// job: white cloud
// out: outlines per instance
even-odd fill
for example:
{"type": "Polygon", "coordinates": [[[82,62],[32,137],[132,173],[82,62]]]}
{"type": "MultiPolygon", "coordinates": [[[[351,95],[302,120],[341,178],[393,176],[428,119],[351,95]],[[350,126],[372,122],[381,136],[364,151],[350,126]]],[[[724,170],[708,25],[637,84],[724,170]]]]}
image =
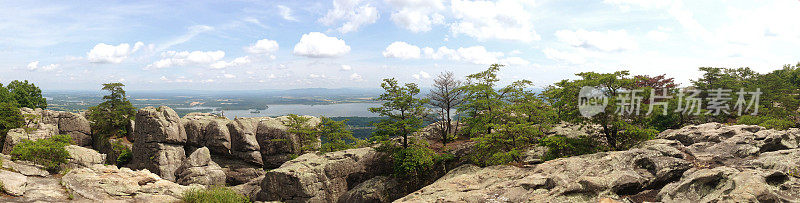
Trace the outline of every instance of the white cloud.
{"type": "Polygon", "coordinates": [[[211,68],[216,69],[221,69],[229,67],[240,66],[245,65],[251,63],[249,56],[244,56],[242,57],[238,57],[233,60],[229,62],[222,61],[218,61],[210,65],[211,68]]]}
{"type": "Polygon", "coordinates": [[[349,80],[358,81],[362,81],[363,79],[364,78],[360,75],[356,73],[352,73],[354,74],[351,74],[349,78],[351,79],[349,80]]]}
{"type": "Polygon", "coordinates": [[[412,75],[412,77],[418,80],[423,79],[427,79],[431,77],[431,75],[426,72],[422,71],[419,71],[421,72],[412,75]]]}
{"type": "Polygon", "coordinates": [[[45,72],[54,70],[61,66],[59,65],[61,64],[52,64],[41,66],[37,65],[39,64],[39,61],[35,61],[31,62],[26,66],[28,70],[33,71],[43,71],[45,72]]]}
{"type": "Polygon", "coordinates": [[[96,44],[87,54],[88,62],[97,63],[120,63],[124,60],[129,56],[137,51],[145,45],[141,42],[136,42],[132,48],[128,43],[122,43],[116,46],[103,43],[96,44]]]}
{"type": "Polygon", "coordinates": [[[293,21],[298,21],[292,14],[292,9],[286,6],[280,5],[276,6],[279,10],[280,15],[286,20],[293,21]]]}
{"type": "Polygon", "coordinates": [[[328,77],[325,75],[315,74],[311,73],[313,74],[309,74],[308,77],[316,79],[317,78],[324,78],[328,77]]]}
{"type": "Polygon", "coordinates": [[[390,58],[411,59],[415,59],[420,57],[420,48],[416,46],[408,44],[408,43],[400,41],[395,41],[386,48],[382,53],[384,57],[390,58]]]}
{"type": "Polygon", "coordinates": [[[302,35],[300,41],[295,45],[293,53],[297,55],[316,58],[331,57],[337,57],[346,54],[350,51],[350,46],[346,45],[345,41],[341,39],[334,37],[329,37],[322,33],[316,32],[310,32],[310,33],[302,35]]]}
{"type": "Polygon", "coordinates": [[[445,8],[442,0],[385,0],[390,4],[395,7],[395,10],[391,16],[392,21],[397,25],[414,32],[426,32],[431,30],[433,24],[444,24],[444,16],[438,12],[445,8]]]}
{"type": "Polygon", "coordinates": [[[334,0],[332,9],[328,11],[326,15],[317,20],[327,26],[331,26],[341,21],[345,22],[336,30],[342,33],[346,33],[356,31],[363,26],[375,23],[379,17],[379,13],[377,9],[369,4],[369,1],[359,0],[334,0]]]}
{"type": "Polygon", "coordinates": [[[162,59],[146,66],[145,69],[158,69],[170,67],[174,66],[197,65],[208,65],[216,62],[221,59],[225,56],[225,52],[221,51],[191,51],[193,52],[183,51],[179,52],[173,51],[162,52],[162,59]]]}
{"type": "Polygon", "coordinates": [[[273,79],[277,78],[275,74],[270,74],[268,77],[268,79],[273,79]]]}
{"type": "Polygon", "coordinates": [[[499,62],[502,64],[511,65],[526,65],[530,64],[530,62],[522,58],[518,57],[509,57],[507,58],[503,59],[499,62]]]}
{"type": "Polygon", "coordinates": [[[195,25],[188,28],[189,32],[183,35],[178,37],[158,46],[155,51],[161,51],[173,46],[187,42],[196,36],[202,33],[214,30],[214,27],[209,26],[205,25],[195,25]]]}
{"type": "Polygon", "coordinates": [[[226,74],[228,73],[224,74],[223,73],[223,77],[227,79],[231,79],[236,78],[236,76],[232,74],[226,74]]]}
{"type": "Polygon", "coordinates": [[[275,56],[273,54],[278,51],[279,47],[278,43],[276,41],[267,39],[260,39],[262,40],[258,40],[255,44],[251,45],[244,50],[247,52],[253,54],[263,55],[267,55],[274,59],[275,56]]]}
{"type": "Polygon", "coordinates": [[[543,52],[547,58],[561,62],[563,62],[573,64],[582,64],[586,62],[586,58],[580,55],[566,52],[559,51],[552,48],[547,48],[543,50],[543,52]]]}
{"type": "Polygon", "coordinates": [[[451,3],[451,10],[456,21],[450,25],[451,32],[455,35],[460,34],[464,34],[482,41],[489,39],[512,40],[526,42],[539,41],[541,37],[536,32],[532,23],[533,1],[525,0],[500,0],[496,2],[487,1],[453,0],[451,3]]]}
{"type": "Polygon", "coordinates": [[[345,71],[349,71],[352,70],[352,67],[348,65],[341,65],[341,70],[345,71]]]}
{"type": "Polygon", "coordinates": [[[566,30],[558,30],[555,34],[559,41],[564,42],[572,46],[595,49],[602,51],[621,51],[637,49],[638,45],[627,33],[625,30],[609,30],[605,32],[595,31],[588,31],[581,29],[576,31],[566,30]]]}
{"type": "Polygon", "coordinates": [[[669,34],[668,34],[665,32],[657,30],[652,30],[654,31],[649,31],[647,34],[647,38],[658,42],[662,42],[665,41],[669,39],[669,34]]]}

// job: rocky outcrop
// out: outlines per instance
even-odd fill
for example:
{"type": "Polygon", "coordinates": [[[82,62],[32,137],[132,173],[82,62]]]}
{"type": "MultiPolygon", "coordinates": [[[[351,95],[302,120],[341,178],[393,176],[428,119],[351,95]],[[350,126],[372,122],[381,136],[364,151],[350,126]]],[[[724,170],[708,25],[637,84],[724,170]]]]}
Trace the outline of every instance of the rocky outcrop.
{"type": "Polygon", "coordinates": [[[194,151],[183,163],[176,171],[177,183],[184,185],[198,184],[203,185],[219,185],[217,186],[225,185],[226,176],[221,167],[211,160],[211,155],[208,149],[204,147],[194,151]]]}
{"type": "Polygon", "coordinates": [[[263,165],[263,160],[260,151],[260,146],[256,138],[256,135],[258,124],[261,118],[238,118],[233,121],[235,122],[228,123],[228,129],[230,133],[231,143],[231,154],[236,157],[240,158],[242,160],[259,165],[263,165]]]}
{"type": "Polygon", "coordinates": [[[349,190],[338,199],[338,203],[361,202],[390,202],[401,197],[403,193],[401,187],[396,179],[386,176],[377,176],[361,183],[349,190]]]}
{"type": "Polygon", "coordinates": [[[112,165],[101,165],[97,164],[84,168],[73,169],[62,177],[62,182],[65,188],[71,193],[75,200],[107,201],[112,200],[132,202],[175,202],[179,201],[180,195],[185,191],[192,188],[197,188],[202,186],[183,186],[163,179],[155,174],[151,173],[147,170],[134,171],[127,168],[118,168],[112,165]]]}
{"type": "Polygon", "coordinates": [[[106,155],[98,152],[94,150],[74,145],[68,145],[63,148],[69,153],[70,157],[68,161],[68,168],[87,167],[96,164],[105,164],[106,155]]]}
{"type": "Polygon", "coordinates": [[[797,147],[797,141],[800,136],[796,128],[784,131],[766,130],[757,126],[746,126],[742,125],[728,126],[716,123],[711,123],[664,131],[654,140],[647,141],[627,151],[604,152],[553,160],[527,167],[504,165],[468,170],[461,169],[452,171],[432,184],[398,200],[399,202],[593,202],[612,200],[627,202],[659,201],[672,202],[792,202],[800,199],[800,177],[796,175],[800,169],[800,151],[797,147]]]}
{"type": "Polygon", "coordinates": [[[4,170],[0,170],[0,183],[2,183],[2,189],[7,193],[14,196],[20,196],[24,195],[24,193],[28,184],[28,179],[25,175],[18,173],[4,170]]]}
{"type": "Polygon", "coordinates": [[[89,121],[84,117],[79,114],[75,113],[65,112],[60,112],[57,118],[58,122],[58,126],[59,134],[63,134],[70,135],[74,144],[80,146],[91,146],[92,142],[91,129],[89,121]]]}
{"type": "Polygon", "coordinates": [[[184,145],[187,139],[186,133],[180,120],[175,111],[168,107],[164,106],[158,108],[150,107],[146,107],[138,110],[136,117],[136,124],[137,128],[134,133],[134,141],[130,166],[135,169],[147,169],[152,172],[159,175],[166,180],[175,181],[175,172],[181,165],[186,155],[184,149],[184,145]]]}
{"type": "MultiPolygon", "coordinates": [[[[283,163],[287,161],[300,152],[301,148],[300,139],[297,135],[287,132],[287,127],[284,123],[290,119],[285,116],[274,118],[260,118],[258,124],[256,134],[256,139],[260,147],[260,150],[263,162],[265,168],[277,168],[283,163]]],[[[307,117],[310,118],[305,125],[314,126],[319,124],[320,120],[315,117],[307,117]]]]}
{"type": "Polygon", "coordinates": [[[382,161],[382,155],[371,148],[359,148],[322,154],[308,153],[285,163],[281,167],[271,170],[265,174],[257,200],[266,201],[307,202],[337,202],[342,195],[350,188],[354,187],[360,183],[388,171],[387,164],[382,161]]]}
{"type": "Polygon", "coordinates": [[[12,129],[7,132],[4,142],[2,152],[4,154],[8,154],[12,151],[13,147],[19,144],[24,140],[34,140],[50,138],[58,133],[58,129],[56,125],[48,124],[38,124],[37,127],[39,128],[31,128],[27,129],[21,128],[12,129]]]}
{"type": "Polygon", "coordinates": [[[23,115],[32,115],[26,117],[26,124],[27,124],[26,128],[43,130],[44,129],[49,130],[53,130],[53,134],[65,134],[71,136],[74,144],[81,146],[92,146],[92,140],[90,122],[81,114],[68,112],[48,110],[24,108],[19,109],[23,115]]]}

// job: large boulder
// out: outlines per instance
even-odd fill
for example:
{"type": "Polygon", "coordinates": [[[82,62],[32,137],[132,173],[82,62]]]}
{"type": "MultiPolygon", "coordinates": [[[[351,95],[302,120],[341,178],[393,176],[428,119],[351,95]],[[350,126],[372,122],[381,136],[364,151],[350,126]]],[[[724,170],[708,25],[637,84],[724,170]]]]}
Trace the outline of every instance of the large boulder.
{"type": "Polygon", "coordinates": [[[190,155],[176,171],[177,183],[184,185],[198,184],[203,185],[225,185],[226,176],[221,167],[211,160],[211,155],[207,147],[203,147],[196,150],[190,155]]]}
{"type": "Polygon", "coordinates": [[[233,121],[226,119],[212,119],[205,128],[204,131],[204,146],[209,148],[212,153],[224,155],[230,155],[231,143],[230,133],[227,125],[233,121]]]}
{"type": "Polygon", "coordinates": [[[211,156],[212,160],[220,166],[224,172],[226,176],[226,184],[231,185],[236,185],[248,183],[252,180],[263,176],[266,172],[261,166],[235,158],[223,156],[211,156]]]}
{"type": "Polygon", "coordinates": [[[382,161],[382,155],[371,148],[359,148],[321,154],[307,153],[285,163],[280,167],[267,172],[261,184],[261,191],[258,196],[257,200],[268,201],[305,202],[336,202],[346,191],[362,182],[378,175],[386,173],[388,164],[382,161]]]}
{"type": "Polygon", "coordinates": [[[256,138],[256,134],[259,121],[259,118],[237,118],[233,122],[226,124],[230,133],[231,143],[231,154],[245,161],[259,165],[263,165],[263,160],[261,156],[259,143],[256,138]]]}
{"type": "Polygon", "coordinates": [[[184,149],[184,145],[186,141],[186,133],[180,120],[175,111],[168,107],[164,106],[158,108],[150,107],[146,107],[138,110],[136,117],[136,129],[134,132],[134,142],[132,150],[132,158],[130,166],[135,169],[147,169],[159,175],[166,180],[175,181],[175,171],[181,166],[186,155],[184,149]]]}
{"type": "MultiPolygon", "coordinates": [[[[271,118],[266,117],[260,119],[257,127],[256,138],[259,145],[264,167],[267,168],[277,168],[283,163],[289,160],[301,151],[301,146],[300,139],[297,135],[287,132],[288,127],[284,124],[290,120],[287,116],[281,116],[283,117],[271,118]]],[[[309,118],[305,125],[312,126],[316,126],[321,122],[319,118],[308,116],[305,117],[309,118]]]]}
{"type": "Polygon", "coordinates": [[[138,110],[135,121],[136,123],[136,128],[134,136],[134,142],[153,142],[175,144],[182,144],[186,143],[186,133],[180,118],[174,110],[166,106],[162,106],[157,108],[153,107],[146,107],[138,110]]]}
{"type": "Polygon", "coordinates": [[[357,202],[390,202],[403,196],[401,184],[395,179],[387,176],[377,176],[361,183],[349,190],[338,199],[338,202],[342,203],[357,202]]]}
{"type": "Polygon", "coordinates": [[[64,134],[72,136],[73,143],[79,146],[91,146],[92,142],[91,129],[89,121],[84,117],[79,114],[75,113],[65,112],[60,112],[57,119],[58,125],[59,134],[64,134]]]}
{"type": "Polygon", "coordinates": [[[62,177],[62,183],[75,199],[79,201],[104,201],[111,200],[135,202],[177,202],[184,191],[194,188],[199,188],[202,186],[183,186],[163,179],[157,175],[145,170],[134,171],[127,168],[118,168],[113,165],[103,165],[97,164],[89,167],[74,169],[62,177]]]}
{"type": "Polygon", "coordinates": [[[18,128],[9,130],[6,135],[3,146],[2,153],[5,154],[10,154],[14,146],[18,145],[24,140],[36,140],[50,138],[58,133],[58,129],[56,125],[48,124],[39,124],[39,128],[35,129],[27,128],[29,129],[22,128],[18,128]]]}
{"type": "Polygon", "coordinates": [[[25,175],[18,173],[4,170],[0,170],[0,183],[2,183],[2,189],[7,193],[14,196],[22,196],[24,193],[28,185],[28,179],[25,175]]]}
{"type": "Polygon", "coordinates": [[[68,163],[69,168],[87,167],[96,164],[104,164],[106,161],[106,154],[101,154],[95,150],[82,147],[74,145],[69,145],[64,147],[67,152],[69,153],[70,157],[68,163]]]}

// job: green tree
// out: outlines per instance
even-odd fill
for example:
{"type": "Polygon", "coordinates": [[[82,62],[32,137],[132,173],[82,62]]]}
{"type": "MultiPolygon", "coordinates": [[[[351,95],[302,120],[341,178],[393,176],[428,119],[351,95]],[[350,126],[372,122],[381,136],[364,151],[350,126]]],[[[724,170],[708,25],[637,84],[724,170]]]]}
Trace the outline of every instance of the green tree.
{"type": "Polygon", "coordinates": [[[20,110],[11,103],[10,102],[2,101],[0,104],[0,140],[4,140],[6,135],[9,130],[16,128],[22,127],[24,124],[23,116],[21,115],[20,110]]]}
{"type": "Polygon", "coordinates": [[[296,152],[299,154],[309,151],[315,150],[319,141],[317,138],[317,131],[315,127],[308,124],[308,122],[311,118],[310,117],[300,116],[293,114],[289,114],[288,119],[284,123],[288,128],[287,132],[298,136],[300,143],[300,152],[296,152]]]}
{"type": "Polygon", "coordinates": [[[563,80],[547,88],[544,93],[548,101],[556,108],[557,114],[559,119],[564,121],[576,123],[596,124],[602,126],[602,132],[609,147],[614,150],[623,149],[627,146],[631,146],[632,142],[641,141],[633,138],[645,138],[650,136],[641,133],[651,133],[648,126],[633,125],[629,123],[637,123],[639,116],[628,114],[620,114],[616,111],[622,108],[630,108],[630,106],[622,106],[613,100],[619,97],[624,89],[636,89],[635,85],[636,79],[629,77],[629,71],[618,71],[613,73],[602,73],[586,72],[575,74],[581,78],[573,81],[563,80]],[[604,96],[609,99],[608,105],[606,105],[604,111],[588,118],[582,116],[578,109],[578,96],[580,89],[585,86],[599,88],[604,96]]]}
{"type": "Polygon", "coordinates": [[[47,105],[46,99],[42,97],[41,89],[40,89],[32,83],[30,83],[26,80],[22,81],[15,80],[10,83],[6,87],[9,92],[11,96],[16,102],[19,107],[35,108],[39,108],[46,109],[47,105]]]}
{"type": "Polygon", "coordinates": [[[423,118],[426,110],[423,106],[428,100],[414,97],[421,92],[415,83],[408,83],[402,86],[398,84],[397,80],[393,79],[385,79],[381,86],[386,91],[376,99],[383,102],[381,107],[368,108],[371,113],[376,113],[381,117],[387,117],[376,124],[376,129],[375,136],[376,140],[384,141],[388,141],[389,137],[398,135],[402,137],[402,148],[408,148],[408,135],[416,131],[421,127],[423,118]]]}
{"type": "Polygon", "coordinates": [[[104,101],[97,106],[89,108],[88,116],[94,130],[94,134],[102,136],[106,138],[118,137],[126,135],[131,132],[130,125],[131,120],[135,118],[136,109],[127,98],[125,90],[122,88],[125,86],[121,83],[107,83],[109,84],[104,84],[102,90],[108,91],[109,95],[103,96],[104,101]]]}
{"type": "Polygon", "coordinates": [[[496,74],[503,65],[496,64],[492,64],[487,70],[467,76],[467,84],[462,87],[465,92],[464,103],[458,107],[459,112],[464,113],[466,117],[464,121],[466,125],[465,133],[469,135],[488,134],[492,133],[492,128],[496,121],[495,119],[499,114],[497,110],[498,106],[503,104],[502,98],[504,94],[498,92],[495,88],[496,84],[499,80],[496,74]]]}
{"type": "Polygon", "coordinates": [[[352,148],[359,145],[361,140],[358,139],[353,136],[352,132],[346,129],[346,124],[347,120],[339,121],[335,121],[327,117],[322,116],[321,119],[321,123],[318,125],[317,130],[323,142],[320,151],[323,152],[330,152],[343,150],[352,148]]]}

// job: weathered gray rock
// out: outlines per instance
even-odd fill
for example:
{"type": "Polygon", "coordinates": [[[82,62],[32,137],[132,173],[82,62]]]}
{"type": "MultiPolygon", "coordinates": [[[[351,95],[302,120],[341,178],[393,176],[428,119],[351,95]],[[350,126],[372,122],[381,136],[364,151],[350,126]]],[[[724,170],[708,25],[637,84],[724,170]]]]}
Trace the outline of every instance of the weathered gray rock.
{"type": "Polygon", "coordinates": [[[209,148],[210,151],[216,154],[226,155],[230,155],[231,143],[230,133],[227,126],[227,125],[233,121],[226,119],[215,119],[211,120],[205,128],[205,133],[204,137],[205,141],[204,146],[209,148]]]}
{"type": "Polygon", "coordinates": [[[138,110],[136,118],[136,129],[134,133],[135,139],[132,150],[132,158],[130,166],[135,169],[146,169],[159,175],[166,180],[175,181],[175,172],[181,165],[186,157],[183,144],[184,145],[186,141],[186,133],[181,120],[171,108],[163,106],[158,108],[150,107],[146,107],[138,110]]]}
{"type": "Polygon", "coordinates": [[[175,111],[165,105],[157,108],[151,107],[146,107],[138,110],[136,117],[136,128],[134,136],[134,142],[153,142],[175,144],[184,144],[186,141],[186,133],[180,118],[175,111]]]}
{"type": "Polygon", "coordinates": [[[390,202],[403,196],[402,190],[397,180],[386,176],[377,176],[359,184],[352,189],[349,190],[338,199],[338,202],[342,203],[359,202],[390,202]]]}
{"type": "Polygon", "coordinates": [[[231,151],[232,155],[248,162],[260,165],[263,165],[263,160],[261,156],[259,143],[257,142],[256,135],[257,128],[260,118],[237,118],[235,121],[227,124],[231,139],[231,151]]]}
{"type": "Polygon", "coordinates": [[[33,176],[46,177],[51,174],[42,168],[44,167],[35,164],[28,161],[23,161],[19,160],[15,161],[7,160],[3,160],[3,167],[9,168],[26,176],[33,176]]]}
{"type": "Polygon", "coordinates": [[[239,194],[245,195],[246,196],[252,200],[250,201],[256,201],[257,196],[258,194],[261,190],[261,182],[263,181],[264,177],[263,175],[252,179],[248,182],[231,187],[231,189],[235,191],[239,194]]]}
{"type": "MultiPolygon", "coordinates": [[[[284,122],[288,122],[288,117],[282,116],[283,117],[271,118],[261,118],[257,126],[256,139],[259,145],[264,167],[267,168],[277,168],[283,163],[291,159],[294,154],[298,154],[301,149],[300,138],[296,135],[287,132],[287,128],[284,124],[284,122]]],[[[319,118],[307,116],[311,119],[305,125],[314,126],[318,125],[320,121],[319,118]]]]}
{"type": "Polygon", "coordinates": [[[21,202],[59,202],[68,201],[69,197],[66,191],[60,183],[60,179],[54,178],[50,178],[34,177],[28,176],[28,183],[25,191],[23,197],[19,198],[21,202]]]}
{"type": "Polygon", "coordinates": [[[238,185],[247,183],[254,179],[258,178],[263,176],[266,172],[261,166],[248,162],[242,160],[229,157],[221,156],[212,156],[212,160],[220,166],[224,172],[226,176],[226,180],[225,182],[229,185],[238,185]]]}
{"type": "Polygon", "coordinates": [[[138,169],[146,169],[154,173],[159,175],[166,180],[175,181],[175,173],[180,166],[185,158],[185,152],[183,146],[179,145],[160,143],[141,143],[137,140],[134,144],[132,152],[132,159],[130,164],[131,168],[138,169]]]}
{"type": "Polygon", "coordinates": [[[371,148],[359,148],[327,153],[320,155],[312,153],[305,154],[293,160],[286,162],[280,167],[267,172],[261,184],[262,189],[258,196],[257,200],[295,202],[335,202],[350,188],[379,174],[385,173],[387,164],[381,161],[382,155],[371,148]]]}
{"type": "Polygon", "coordinates": [[[66,151],[70,154],[70,158],[68,161],[69,168],[86,167],[96,164],[104,164],[106,160],[106,155],[98,152],[92,149],[82,147],[74,145],[69,145],[64,147],[66,151]]]}
{"type": "Polygon", "coordinates": [[[178,200],[181,194],[188,189],[201,187],[203,186],[183,186],[163,179],[157,175],[145,170],[134,171],[127,168],[118,168],[112,165],[105,166],[97,164],[89,167],[75,169],[63,176],[62,180],[63,184],[74,197],[78,200],[106,201],[113,200],[135,202],[147,201],[148,202],[169,202],[178,200]]]}
{"type": "Polygon", "coordinates": [[[58,126],[59,134],[64,134],[72,136],[73,143],[79,146],[91,146],[92,144],[91,129],[89,121],[84,117],[79,114],[75,113],[65,112],[59,112],[58,119],[58,126]]]}
{"type": "Polygon", "coordinates": [[[2,183],[3,190],[7,193],[14,196],[22,196],[27,188],[28,183],[28,179],[25,175],[18,173],[4,170],[0,170],[0,183],[2,183]]]}
{"type": "Polygon", "coordinates": [[[211,155],[208,148],[204,147],[196,150],[190,155],[176,171],[177,183],[184,185],[198,184],[203,185],[225,185],[226,176],[221,167],[211,160],[211,155]]]}
{"type": "Polygon", "coordinates": [[[4,142],[2,153],[6,154],[10,154],[14,146],[15,146],[22,142],[22,140],[33,140],[44,139],[49,138],[58,133],[57,125],[47,124],[38,124],[39,129],[35,129],[29,132],[24,128],[20,128],[12,129],[8,131],[4,142]]]}

